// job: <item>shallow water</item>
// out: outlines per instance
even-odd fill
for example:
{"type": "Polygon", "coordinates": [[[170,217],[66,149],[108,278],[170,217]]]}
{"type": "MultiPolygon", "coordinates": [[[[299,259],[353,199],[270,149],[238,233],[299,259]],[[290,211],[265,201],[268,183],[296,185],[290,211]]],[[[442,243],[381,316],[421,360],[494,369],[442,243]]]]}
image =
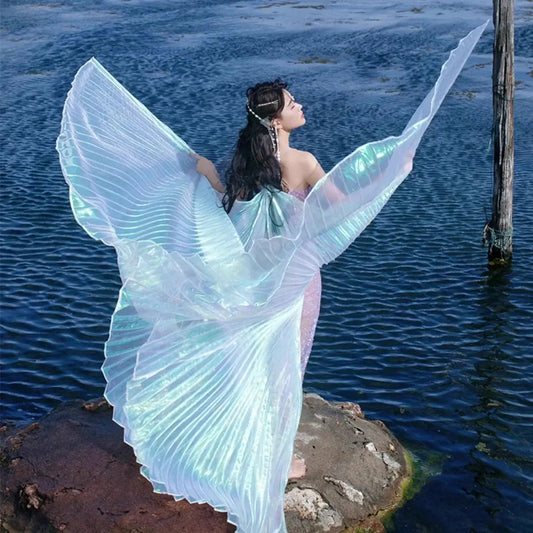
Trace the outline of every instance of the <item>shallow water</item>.
{"type": "MultiPolygon", "coordinates": [[[[64,99],[76,69],[93,55],[133,93],[196,150],[224,165],[244,119],[243,88],[263,79],[281,76],[291,82],[291,90],[306,107],[307,126],[294,134],[294,145],[313,151],[327,169],[359,144],[399,132],[437,76],[442,63],[460,38],[492,15],[486,1],[449,1],[269,2],[104,0],[89,3],[70,1],[53,2],[3,1],[2,8],[2,238],[2,417],[24,422],[43,414],[63,400],[101,395],[104,384],[100,371],[109,319],[120,287],[113,251],[91,240],[73,220],[54,147],[64,99]]],[[[323,270],[324,296],[315,345],[304,386],[330,399],[359,402],[369,417],[382,419],[413,453],[424,481],[419,492],[394,516],[392,528],[400,532],[442,532],[529,531],[533,526],[533,377],[533,217],[531,127],[533,112],[533,4],[516,1],[516,143],[514,259],[510,270],[492,274],[486,267],[486,251],[480,247],[481,233],[491,202],[491,31],[486,32],[427,133],[416,156],[414,171],[375,221],[344,255],[323,270]]]]}

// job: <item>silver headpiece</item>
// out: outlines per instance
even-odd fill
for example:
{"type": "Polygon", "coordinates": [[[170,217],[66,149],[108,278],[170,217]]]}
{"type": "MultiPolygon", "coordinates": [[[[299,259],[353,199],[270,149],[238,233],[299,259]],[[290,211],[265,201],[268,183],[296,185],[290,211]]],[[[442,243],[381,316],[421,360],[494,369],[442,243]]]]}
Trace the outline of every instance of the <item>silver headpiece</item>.
{"type": "MultiPolygon", "coordinates": [[[[253,111],[250,106],[247,99],[246,107],[248,112],[258,120],[267,130],[271,139],[272,144],[274,152],[278,161],[280,161],[279,140],[277,131],[272,125],[270,120],[266,117],[262,118],[253,111]]],[[[269,102],[256,105],[258,107],[272,104],[278,102],[276,100],[269,102]]]]}
{"type": "Polygon", "coordinates": [[[272,126],[268,118],[269,117],[266,117],[262,118],[253,111],[249,105],[248,101],[247,100],[246,107],[249,113],[253,115],[265,128],[270,129],[272,126]]]}
{"type": "Polygon", "coordinates": [[[257,107],[268,106],[266,105],[277,104],[278,102],[277,98],[276,100],[271,101],[269,102],[261,103],[257,104],[257,107]]]}

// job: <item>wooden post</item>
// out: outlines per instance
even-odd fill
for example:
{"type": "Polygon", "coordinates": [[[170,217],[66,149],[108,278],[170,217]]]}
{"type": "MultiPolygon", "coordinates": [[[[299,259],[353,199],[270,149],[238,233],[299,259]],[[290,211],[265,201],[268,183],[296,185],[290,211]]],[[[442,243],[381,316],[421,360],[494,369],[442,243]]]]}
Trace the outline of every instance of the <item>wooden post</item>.
{"type": "Polygon", "coordinates": [[[514,98],[514,0],[493,0],[493,17],[495,32],[493,55],[493,127],[494,149],[494,177],[492,211],[492,218],[486,228],[485,236],[489,249],[488,254],[489,264],[495,264],[510,263],[512,255],[512,213],[513,191],[514,153],[514,132],[513,128],[514,98]]]}

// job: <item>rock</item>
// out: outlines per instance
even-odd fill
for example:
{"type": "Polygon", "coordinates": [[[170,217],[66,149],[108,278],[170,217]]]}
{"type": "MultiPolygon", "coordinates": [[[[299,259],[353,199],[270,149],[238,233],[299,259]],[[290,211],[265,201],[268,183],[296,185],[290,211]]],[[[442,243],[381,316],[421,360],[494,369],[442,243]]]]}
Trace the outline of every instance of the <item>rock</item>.
{"type": "Polygon", "coordinates": [[[313,523],[324,531],[328,531],[333,527],[337,527],[342,526],[342,517],[325,502],[320,493],[312,489],[300,489],[296,487],[286,492],[285,505],[285,511],[293,511],[301,518],[313,523]]]}
{"type": "Polygon", "coordinates": [[[295,452],[306,461],[307,469],[305,477],[288,482],[287,495],[291,497],[285,504],[288,532],[293,533],[310,533],[321,532],[336,533],[357,528],[380,532],[385,531],[378,517],[398,506],[401,499],[402,483],[409,478],[408,468],[401,445],[380,421],[367,421],[359,406],[354,404],[328,402],[317,395],[309,394],[304,396],[303,410],[295,443],[295,452]],[[325,505],[341,520],[332,520],[327,527],[319,512],[325,505]],[[311,502],[316,502],[316,512],[309,512],[308,507],[311,502]],[[317,495],[315,499],[310,499],[309,494],[317,495]]]}
{"type": "MultiPolygon", "coordinates": [[[[69,402],[24,429],[4,426],[0,428],[2,447],[0,466],[2,477],[0,511],[0,530],[15,533],[37,532],[110,533],[227,533],[235,531],[235,527],[226,523],[226,514],[215,512],[210,506],[177,502],[170,496],[153,493],[151,484],[141,476],[131,448],[123,443],[123,430],[112,421],[110,408],[102,399],[89,402],[69,402]]],[[[337,532],[356,526],[375,531],[383,530],[378,518],[380,512],[397,504],[402,480],[406,477],[406,465],[401,444],[381,425],[364,419],[360,408],[354,404],[336,404],[327,402],[317,395],[306,395],[294,451],[306,460],[307,470],[305,477],[287,483],[285,506],[289,533],[310,532],[337,532]]]]}
{"type": "Polygon", "coordinates": [[[339,488],[341,495],[353,502],[360,503],[358,504],[363,505],[364,497],[363,493],[355,488],[351,485],[341,480],[336,479],[329,476],[324,476],[324,480],[331,483],[339,488]]]}
{"type": "Polygon", "coordinates": [[[96,401],[85,405],[81,402],[70,402],[61,406],[28,428],[17,431],[12,430],[2,436],[3,448],[1,467],[2,499],[0,506],[1,531],[12,533],[45,533],[58,531],[76,533],[189,533],[200,532],[223,533],[234,532],[235,528],[227,523],[225,514],[216,512],[207,505],[192,505],[184,501],[175,502],[172,497],[154,493],[151,485],[140,473],[132,449],[123,443],[123,430],[111,420],[111,407],[96,401]]]}

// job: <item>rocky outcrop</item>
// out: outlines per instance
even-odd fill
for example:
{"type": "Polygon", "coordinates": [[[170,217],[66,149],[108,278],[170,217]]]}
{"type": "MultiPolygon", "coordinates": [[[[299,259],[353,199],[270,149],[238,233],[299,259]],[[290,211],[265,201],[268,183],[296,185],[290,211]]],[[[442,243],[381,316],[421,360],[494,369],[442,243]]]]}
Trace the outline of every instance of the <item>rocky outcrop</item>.
{"type": "MultiPolygon", "coordinates": [[[[40,420],[22,429],[1,427],[2,449],[0,460],[2,478],[0,511],[1,527],[10,533],[23,532],[126,533],[229,533],[236,529],[225,521],[227,517],[206,505],[192,505],[184,501],[177,502],[168,496],[153,493],[151,484],[141,476],[131,448],[123,443],[122,429],[112,422],[110,408],[104,401],[72,402],[63,405],[40,420]]],[[[305,477],[287,484],[285,507],[289,532],[339,532],[358,525],[380,532],[379,513],[397,504],[402,480],[407,476],[406,465],[401,446],[381,423],[366,421],[356,404],[332,404],[315,395],[306,395],[296,443],[296,453],[306,460],[307,470],[305,477]]]]}
{"type": "Polygon", "coordinates": [[[305,395],[301,419],[295,444],[295,453],[306,460],[307,473],[303,478],[287,483],[285,506],[288,531],[292,533],[317,533],[322,532],[335,533],[356,528],[379,532],[384,530],[379,517],[399,504],[401,499],[402,485],[408,478],[409,473],[402,447],[382,422],[366,420],[359,406],[352,403],[330,403],[316,394],[305,395]]]}

